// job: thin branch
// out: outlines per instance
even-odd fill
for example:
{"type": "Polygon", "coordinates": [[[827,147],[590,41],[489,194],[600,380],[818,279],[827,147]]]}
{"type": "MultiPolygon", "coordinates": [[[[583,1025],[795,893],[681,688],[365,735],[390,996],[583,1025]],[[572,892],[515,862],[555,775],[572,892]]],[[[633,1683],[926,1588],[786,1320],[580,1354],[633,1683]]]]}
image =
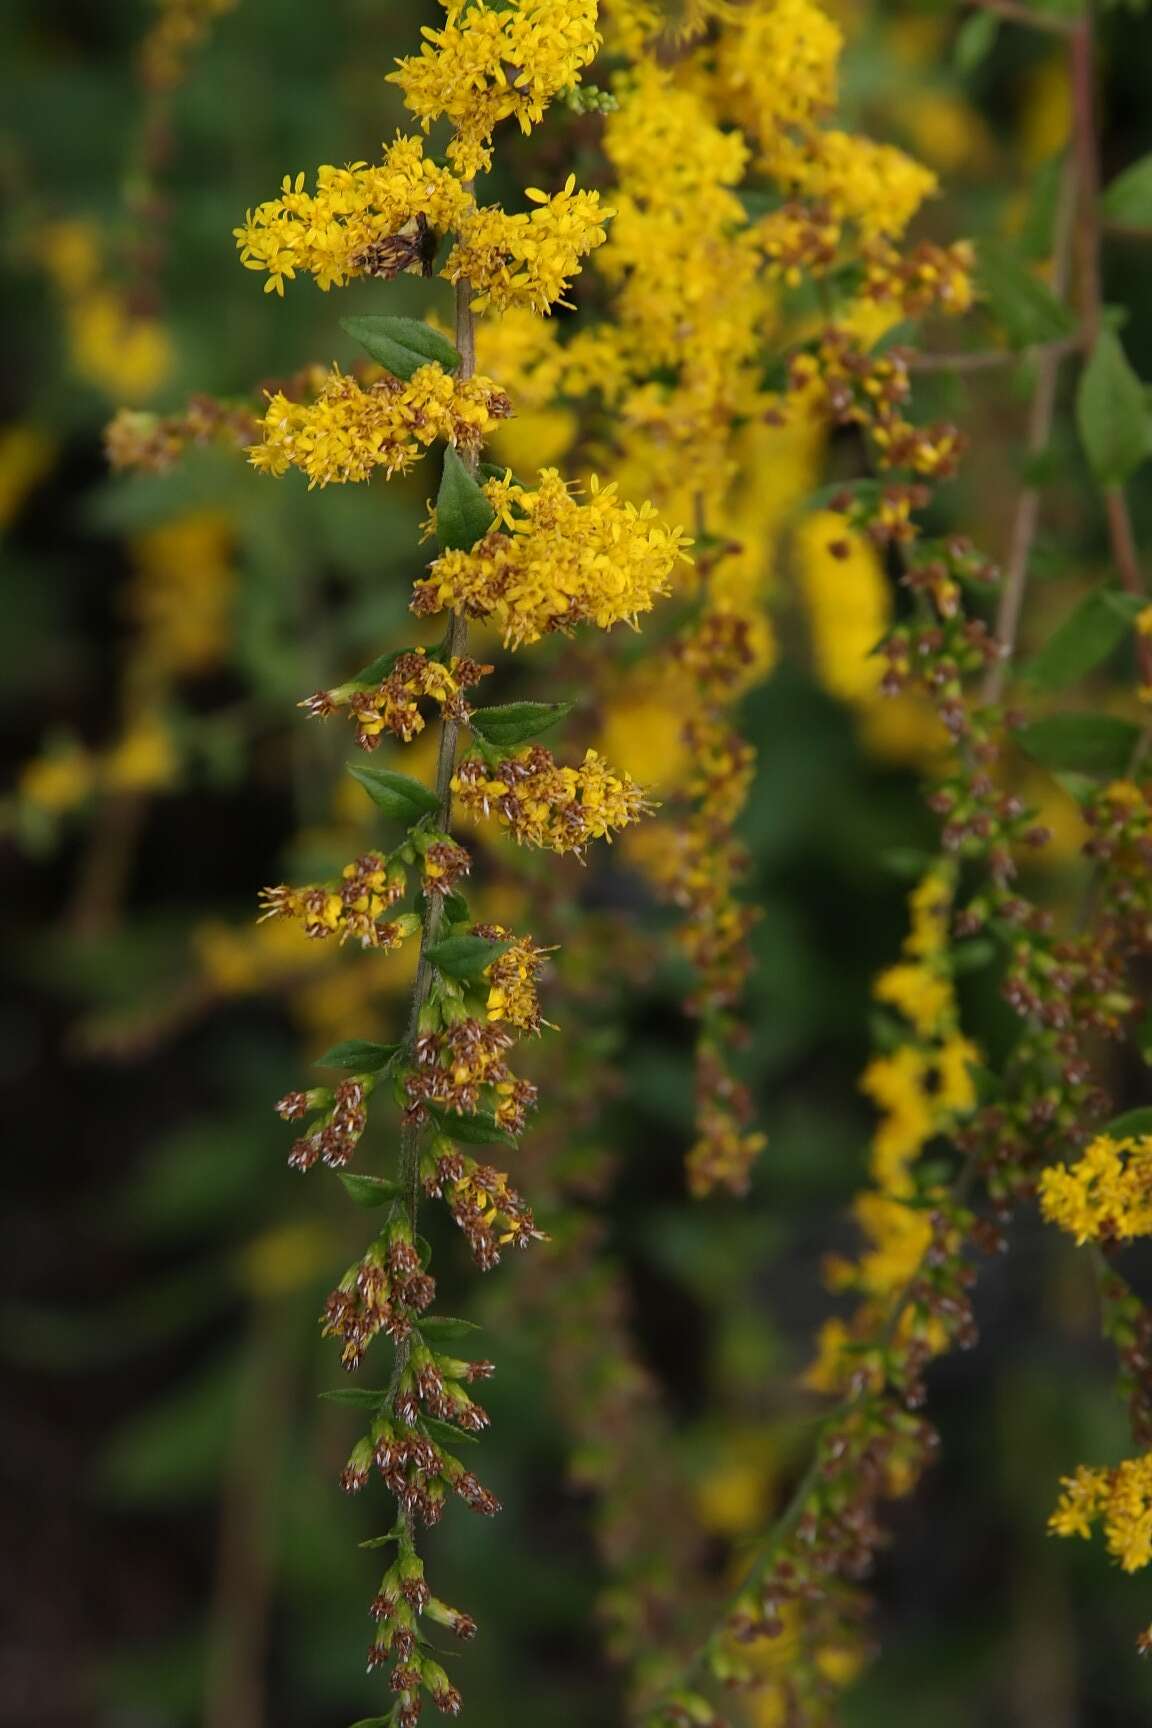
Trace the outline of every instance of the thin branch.
{"type": "MultiPolygon", "coordinates": [[[[915,374],[966,373],[1000,370],[1020,363],[1024,356],[1020,350],[1008,349],[945,351],[927,351],[910,354],[906,362],[908,371],[915,374]]],[[[1079,332],[1030,349],[1026,352],[1033,357],[1062,359],[1078,351],[1083,345],[1083,337],[1079,332]]]]}
{"type": "MultiPolygon", "coordinates": [[[[1084,20],[1072,38],[1072,81],[1075,147],[1080,181],[1078,230],[1082,312],[1087,347],[1094,346],[1101,327],[1103,308],[1101,261],[1101,222],[1099,206],[1100,169],[1095,110],[1096,71],[1094,41],[1090,21],[1084,20]]],[[[1121,485],[1104,487],[1104,501],[1112,559],[1125,591],[1141,598],[1147,593],[1125,491],[1121,485]]],[[[1137,632],[1136,643],[1141,684],[1152,688],[1152,640],[1137,632]]]]}
{"type": "MultiPolygon", "coordinates": [[[[1011,658],[1015,651],[1033,547],[1039,523],[1041,496],[1040,487],[1030,483],[1022,490],[1017,501],[995,627],[999,656],[990,664],[983,688],[983,702],[994,705],[1002,699],[1011,658]]],[[[1037,461],[1048,447],[1053,428],[1060,363],[1066,350],[1062,344],[1053,344],[1038,352],[1038,370],[1029,416],[1026,448],[1029,462],[1037,461]]],[[[1066,163],[1061,185],[1053,247],[1052,290],[1061,299],[1068,288],[1077,201],[1078,163],[1073,152],[1066,163]]]]}
{"type": "Polygon", "coordinates": [[[989,12],[1005,20],[1039,32],[1067,37],[1072,35],[1078,26],[1075,21],[1039,11],[1017,0],[970,0],[975,10],[989,12]]]}

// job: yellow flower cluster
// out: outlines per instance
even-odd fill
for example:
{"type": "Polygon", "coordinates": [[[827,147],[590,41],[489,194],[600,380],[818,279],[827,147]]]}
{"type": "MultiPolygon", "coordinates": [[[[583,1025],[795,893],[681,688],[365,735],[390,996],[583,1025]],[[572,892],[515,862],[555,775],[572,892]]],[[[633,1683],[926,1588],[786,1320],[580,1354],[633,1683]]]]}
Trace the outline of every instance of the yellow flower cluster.
{"type": "Polygon", "coordinates": [[[1152,1452],[1139,1458],[1125,1461],[1114,1469],[1079,1466],[1074,1476],[1062,1479],[1060,1500],[1049,1521],[1049,1530],[1056,1536],[1090,1538],[1095,1526],[1101,1523],[1109,1552],[1126,1573],[1138,1571],[1152,1562],[1152,1452]]]}
{"type": "Polygon", "coordinates": [[[494,669],[489,665],[482,665],[468,657],[453,657],[448,665],[428,655],[426,648],[421,647],[396,655],[389,670],[375,684],[352,683],[318,693],[299,704],[313,715],[324,718],[344,711],[357,723],[356,743],[369,752],[377,747],[386,731],[407,744],[425,728],[425,720],[418,704],[422,698],[433,702],[462,724],[470,717],[463,693],[494,669]]]}
{"type": "Polygon", "coordinates": [[[265,889],[262,898],[262,918],[290,918],[300,922],[309,938],[324,939],[336,934],[342,943],[350,937],[371,948],[394,949],[419,929],[419,919],[410,914],[389,922],[385,915],[405,893],[406,871],[379,853],[366,853],[344,868],[339,886],[310,885],[299,889],[283,885],[265,889]]]}
{"type": "Polygon", "coordinates": [[[423,223],[435,234],[455,228],[473,204],[470,195],[453,174],[424,157],[421,139],[398,136],[379,164],[354,163],[344,167],[325,165],[318,169],[314,194],[304,191],[305,175],[284,178],[280,197],[260,204],[234,232],[245,268],[269,273],[265,291],[283,295],[283,284],[300,270],[312,275],[322,290],[342,285],[356,275],[377,273],[379,250],[410,226],[423,223]]]}
{"type": "Polygon", "coordinates": [[[597,752],[589,748],[579,768],[561,766],[543,746],[532,746],[504,759],[497,767],[490,767],[478,756],[462,761],[452,784],[463,808],[479,818],[495,815],[519,843],[563,853],[581,853],[591,840],[606,838],[640,818],[648,807],[644,793],[627,774],[615,772],[597,752]]]}
{"type": "Polygon", "coordinates": [[[490,167],[492,132],[501,121],[514,117],[525,134],[540,121],[549,102],[578,83],[580,73],[598,53],[597,0],[506,0],[502,5],[483,0],[441,0],[448,17],[443,29],[424,28],[421,54],[402,58],[390,79],[401,87],[406,105],[428,131],[435,120],[446,116],[455,130],[447,152],[456,171],[466,179],[490,167]]]}
{"type": "MultiPolygon", "coordinates": [[[[882,1113],[872,1140],[870,1167],[873,1187],[858,1196],[852,1209],[866,1244],[854,1261],[835,1255],[826,1261],[826,1279],[832,1290],[854,1290],[863,1300],[852,1324],[830,1319],[821,1331],[817,1357],[806,1378],[811,1386],[825,1390],[839,1390],[861,1366],[852,1344],[857,1335],[866,1336],[887,1302],[905,1290],[933,1242],[931,1211],[909,1203],[917,1196],[912,1165],[930,1139],[976,1108],[977,1096],[971,1068],[980,1059],[977,1047],[960,1033],[948,953],[948,925],[955,884],[955,869],[943,862],[929,870],[909,897],[910,926],[900,963],[879,976],[873,991],[877,999],[900,1009],[917,1036],[873,1060],[862,1075],[861,1087],[882,1113]]],[[[946,1336],[938,1321],[908,1313],[900,1324],[919,1327],[919,1341],[930,1353],[944,1347],[946,1336]]]]}
{"type": "Polygon", "coordinates": [[[587,496],[580,501],[555,469],[541,472],[537,490],[531,491],[508,479],[489,482],[485,489],[499,522],[471,551],[446,551],[431,565],[429,575],[416,584],[413,608],[421,616],[445,609],[494,622],[511,648],[536,641],[547,632],[589,622],[605,630],[647,611],[668,588],[669,578],[687,543],[680,529],[667,529],[649,503],[639,507],[618,500],[615,485],[602,486],[594,476],[587,496]]]}
{"type": "Polygon", "coordinates": [[[812,0],[757,0],[743,9],[734,27],[724,32],[718,56],[718,76],[735,119],[764,148],[771,172],[774,151],[792,128],[810,128],[836,103],[838,66],[844,38],[836,22],[812,0]]]}
{"type": "Polygon", "coordinates": [[[580,272],[580,261],[607,239],[603,223],[615,213],[601,208],[599,192],[576,190],[575,175],[568,178],[562,191],[551,196],[532,187],[525,194],[537,206],[533,211],[508,215],[498,205],[478,209],[464,221],[444,273],[452,282],[467,281],[475,290],[474,309],[503,311],[521,307],[546,316],[567,290],[571,277],[580,272]]]}
{"type": "Polygon", "coordinates": [[[263,422],[263,441],[250,449],[250,461],[260,471],[281,477],[292,466],[307,474],[310,487],[369,480],[378,467],[390,478],[409,469],[424,449],[441,438],[471,453],[478,449],[492,426],[511,412],[507,396],[490,380],[479,375],[461,382],[432,362],[406,382],[384,373],[366,388],[335,368],[313,404],[296,403],[278,391],[271,397],[263,422]]]}
{"type": "Polygon", "coordinates": [[[909,249],[899,250],[882,238],[870,246],[865,256],[865,277],[861,292],[864,299],[880,302],[895,302],[905,316],[914,317],[932,310],[959,317],[971,309],[975,295],[973,275],[975,260],[972,246],[963,240],[945,247],[926,240],[909,249]]]}
{"type": "Polygon", "coordinates": [[[141,73],[144,83],[153,90],[168,91],[180,84],[185,74],[189,56],[202,44],[216,20],[234,9],[238,0],[158,0],[159,15],[141,47],[141,73]]]}
{"type": "MultiPolygon", "coordinates": [[[[537,1033],[543,1023],[535,984],[548,951],[538,947],[529,935],[512,939],[511,946],[486,969],[489,985],[486,1010],[488,1022],[504,1022],[524,1032],[537,1033]]],[[[481,926],[481,933],[497,939],[506,939],[510,933],[502,926],[481,926]]]]}
{"type": "Polygon", "coordinates": [[[121,403],[135,404],[151,397],[169,376],[174,358],[169,334],[159,320],[134,308],[121,285],[109,274],[99,233],[93,224],[79,219],[50,223],[37,234],[37,256],[58,291],[64,311],[70,360],[77,375],[121,403]]]}
{"type": "Polygon", "coordinates": [[[761,337],[753,315],[764,294],[756,282],[758,259],[742,206],[733,189],[743,178],[750,154],[742,136],[718,126],[700,93],[677,86],[671,72],[653,62],[638,66],[622,92],[618,111],[608,117],[603,145],[620,183],[612,198],[618,209],[609,244],[600,260],[601,271],[617,288],[618,316],[625,329],[643,333],[643,369],[686,362],[694,369],[709,370],[712,353],[746,355],[761,337]]]}
{"type": "Polygon", "coordinates": [[[1040,1184],[1041,1210],[1047,1220],[1075,1237],[1079,1245],[1091,1241],[1123,1241],[1152,1234],[1152,1136],[1114,1138],[1107,1134],[1097,1136],[1073,1164],[1051,1166],[1042,1173],[1040,1184]]]}
{"type": "Polygon", "coordinates": [[[782,142],[776,151],[770,168],[776,178],[795,192],[823,204],[833,217],[853,222],[864,237],[901,236],[924,201],[938,190],[937,176],[896,147],[836,130],[818,131],[802,143],[782,142]]]}
{"type": "Polygon", "coordinates": [[[232,524],[221,512],[199,511],[180,516],[134,537],[132,550],[135,572],[128,596],[129,609],[141,635],[135,652],[148,678],[162,682],[176,675],[200,673],[218,664],[226,650],[235,583],[232,524]]]}

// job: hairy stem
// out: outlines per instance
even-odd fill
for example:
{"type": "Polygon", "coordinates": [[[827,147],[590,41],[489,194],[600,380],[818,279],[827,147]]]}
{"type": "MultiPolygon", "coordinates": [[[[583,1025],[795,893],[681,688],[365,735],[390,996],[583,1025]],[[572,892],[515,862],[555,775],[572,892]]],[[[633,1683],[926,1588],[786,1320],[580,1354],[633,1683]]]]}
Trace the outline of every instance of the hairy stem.
{"type": "MultiPolygon", "coordinates": [[[[413,1044],[419,1033],[421,1016],[429,996],[433,971],[428,952],[437,941],[443,918],[443,899],[439,894],[424,895],[423,922],[408,1034],[409,1044],[413,1044]]],[[[452,812],[452,789],[459,735],[459,721],[446,712],[441,721],[435,788],[438,801],[437,823],[441,832],[449,832],[452,812]]],[[[399,1179],[403,1190],[403,1203],[412,1235],[416,1234],[420,1201],[419,1156],[421,1125],[406,1121],[401,1134],[399,1179]]],[[[472,286],[463,279],[456,288],[456,345],[461,357],[460,378],[465,381],[476,372],[475,317],[471,305],[472,286]]],[[[465,617],[452,613],[445,640],[445,651],[449,663],[466,652],[468,625],[465,617]]],[[[394,1380],[397,1384],[407,1362],[410,1346],[406,1339],[397,1346],[394,1380]]],[[[467,459],[473,468],[476,458],[467,459]]]]}

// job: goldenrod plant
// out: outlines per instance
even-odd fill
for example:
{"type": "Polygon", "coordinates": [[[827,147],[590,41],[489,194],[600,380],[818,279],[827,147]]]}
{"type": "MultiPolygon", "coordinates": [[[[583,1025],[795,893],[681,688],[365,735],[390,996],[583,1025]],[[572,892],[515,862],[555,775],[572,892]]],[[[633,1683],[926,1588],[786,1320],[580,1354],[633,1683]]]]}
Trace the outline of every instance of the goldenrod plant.
{"type": "MultiPolygon", "coordinates": [[[[222,1488],[201,1691],[157,1720],[265,1728],[299,1687],[299,1714],[369,1711],[356,1728],[411,1728],[433,1710],[486,1723],[623,1721],[640,1728],[794,1728],[959,1717],[1114,1726],[1099,1669],[1143,1720],[1148,1680],[1117,1652],[1152,1649],[1123,1577],[1152,1565],[1152,1324],[1139,1247],[1152,1233],[1148,986],[1152,925],[1152,616],[1141,555],[1150,428],[1135,258],[1152,221],[1152,175],[1122,93],[1142,14],[1007,0],[872,9],[806,0],[421,0],[286,22],[269,0],[157,0],[128,66],[133,99],[114,198],[32,197],[16,172],[23,267],[52,285],[66,391],[117,403],[88,520],[108,584],[109,690],[97,692],[67,634],[22,685],[20,764],[0,814],[15,847],[73,872],[53,968],[91,1003],[52,1062],[129,1061],[133,1133],[170,1108],[137,1077],[194,1070],[198,1138],[134,1152],[115,1206],[151,1251],[173,1231],[202,1279],[187,1304],[244,1344],[195,1420],[169,1423],[222,1488]],[[214,149],[215,76],[270,133],[214,149]],[[971,1507],[989,1603],[946,1552],[971,1507]],[[280,1609],[303,1627],[265,1698],[280,1609]],[[232,284],[196,274],[215,246],[232,284]],[[935,1679],[908,1659],[931,1636],[935,1679]]],[[[0,524],[19,540],[60,481],[70,432],[48,394],[0,432],[0,524]]],[[[115,1307],[157,1338],[183,1296],[115,1307]]],[[[180,1465],[151,1468],[178,1495],[180,1465]]]]}

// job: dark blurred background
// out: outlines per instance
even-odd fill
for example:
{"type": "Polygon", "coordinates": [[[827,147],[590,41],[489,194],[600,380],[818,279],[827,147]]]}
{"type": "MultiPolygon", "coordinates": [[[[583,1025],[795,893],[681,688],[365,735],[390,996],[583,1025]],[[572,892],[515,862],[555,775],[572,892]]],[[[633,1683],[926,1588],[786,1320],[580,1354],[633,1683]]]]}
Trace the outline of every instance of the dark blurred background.
{"type": "MultiPolygon", "coordinates": [[[[303,283],[281,303],[238,266],[230,228],[288,172],[373,154],[401,120],[385,71],[436,9],[413,0],[241,1],[212,21],[169,95],[145,91],[139,58],[157,9],[125,0],[7,0],[0,19],[4,367],[0,374],[0,541],[5,779],[1,810],[7,988],[0,1014],[7,1180],[0,1234],[0,1721],[8,1728],[312,1728],[386,1710],[385,1679],[363,1677],[375,1556],[357,1550],[385,1509],[338,1493],[355,1414],[318,1398],[340,1372],[314,1317],[369,1228],[333,1182],[292,1176],[272,1104],[336,1037],[385,1035],[400,1013],[405,977],[374,957],[331,953],[251,920],[261,884],[310,877],[364,845],[371,821],[339,774],[347,740],[304,722],[293,704],[402,637],[426,482],[319,495],[261,480],[231,456],[202,452],[167,476],[110,477],[101,428],[121,403],[175,409],[196,389],[237,396],[308,361],[352,358],[335,318],[357,309],[365,285],[326,299],[303,283]]],[[[557,1243],[480,1281],[448,1230],[435,1237],[443,1308],[481,1321],[498,1368],[478,1470],[507,1506],[494,1524],[453,1513],[431,1543],[439,1593],[478,1614],[482,1635],[458,1665],[473,1728],[586,1728],[623,1720],[625,1680],[600,1638],[607,1551],[683,1549],[684,1590],[720,1600],[732,1565],[802,1466],[819,1404],[798,1387],[827,1298],[820,1258],[853,1242],[846,1205],[864,1179],[870,1116],[856,1085],[869,1053],[869,980],[900,946],[910,859],[932,843],[916,784],[917,751],[879,748],[862,711],[829,692],[799,596],[784,600],[786,655],[743,715],[761,764],[746,824],[759,922],[746,1069],[771,1141],[748,1204],[687,1202],[681,1173],[690,1117],[691,1038],[659,911],[624,854],[607,873],[553,872],[548,896],[522,860],[500,854],[492,906],[538,904],[536,934],[566,943],[555,986],[561,1040],[533,1057],[559,1102],[519,1172],[557,1243]],[[629,1533],[619,1505],[597,1510],[614,1436],[595,1399],[627,1333],[647,1380],[639,1461],[668,1492],[660,1529],[629,1533]]],[[[1152,1719],[1152,1681],[1131,1650],[1152,1598],[1092,1550],[1044,1536],[1058,1477],[1080,1460],[1122,1456],[1126,1433],[1086,1269],[1027,1217],[979,1289],[980,1350],[931,1373],[942,1458],[915,1500],[897,1507],[877,1583],[880,1660],[845,1705],[851,1728],[1133,1728],[1152,1719]]],[[[976,66],[957,59],[949,10],[850,6],[846,113],[924,155],[950,188],[932,223],[946,233],[1025,229],[1064,138],[1068,98],[1058,57],[1043,41],[1005,30],[976,66]]],[[[937,390],[975,437],[955,516],[1002,549],[1022,413],[1015,383],[999,375],[937,390]]],[[[1138,11],[1106,14],[1106,158],[1113,171],[1151,147],[1152,28],[1138,11]]],[[[1042,611],[1054,618],[1099,570],[1103,551],[1071,488],[1041,536],[1042,611]]],[[[1152,249],[1128,238],[1111,246],[1109,294],[1129,308],[1128,351],[1152,373],[1152,249]]],[[[964,980],[970,1027],[994,1056],[1010,1034],[991,971],[964,980]]],[[[1074,890],[1076,818],[1046,791],[1058,836],[1042,887],[1055,901],[1074,890]]],[[[1146,480],[1137,522],[1152,530],[1146,480]]],[[[1133,1102],[1147,1081],[1117,1076],[1133,1102]]]]}

